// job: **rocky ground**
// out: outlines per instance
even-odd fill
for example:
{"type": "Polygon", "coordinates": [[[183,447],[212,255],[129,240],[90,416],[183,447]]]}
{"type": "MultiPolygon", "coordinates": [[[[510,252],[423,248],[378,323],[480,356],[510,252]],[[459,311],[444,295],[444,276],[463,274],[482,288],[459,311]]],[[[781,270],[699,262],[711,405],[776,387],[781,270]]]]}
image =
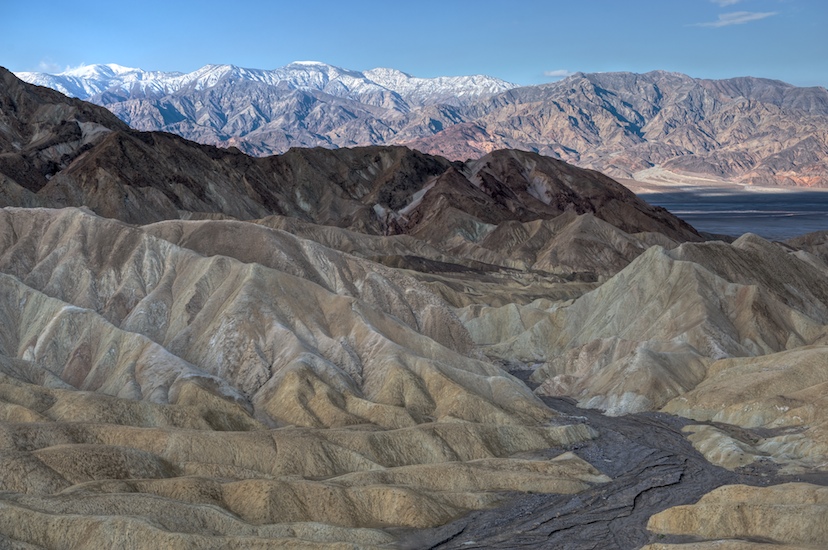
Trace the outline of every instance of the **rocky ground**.
{"type": "MultiPolygon", "coordinates": [[[[171,132],[202,143],[237,146],[248,153],[262,156],[283,153],[294,147],[347,147],[375,145],[403,145],[458,161],[478,158],[503,148],[537,152],[618,177],[629,177],[640,172],[652,170],[750,185],[828,187],[828,140],[828,91],[819,87],[797,87],[775,80],[747,77],[718,80],[696,79],[676,72],[654,71],[643,74],[612,72],[572,75],[558,82],[517,88],[485,78],[461,91],[452,91],[451,79],[411,94],[394,92],[393,80],[381,86],[358,81],[367,76],[320,64],[283,68],[282,82],[249,77],[260,72],[220,66],[207,67],[185,79],[211,76],[206,83],[167,87],[161,81],[154,92],[113,82],[114,89],[101,88],[102,82],[89,82],[99,93],[83,97],[111,110],[137,129],[171,132]],[[296,69],[323,86],[299,84],[289,74],[296,69]]],[[[25,78],[82,93],[75,82],[29,73],[25,78]]]]}
{"type": "Polygon", "coordinates": [[[198,145],[168,135],[135,133],[101,109],[23,84],[5,73],[0,91],[0,197],[0,546],[12,548],[114,547],[261,548],[517,547],[632,548],[637,546],[703,548],[824,547],[828,436],[824,392],[828,379],[828,256],[822,232],[776,244],[748,234],[730,242],[710,241],[664,210],[650,206],[605,176],[530,153],[504,151],[464,164],[403,149],[299,150],[266,160],[198,145]]]}
{"type": "MultiPolygon", "coordinates": [[[[459,520],[432,530],[407,533],[403,539],[403,548],[525,548],[620,549],[639,548],[649,543],[680,544],[696,540],[692,533],[666,533],[648,530],[648,522],[653,515],[673,507],[697,502],[702,496],[721,486],[737,484],[760,487],[800,481],[801,477],[780,474],[776,465],[766,463],[733,471],[711,464],[692,445],[681,431],[688,423],[687,419],[661,413],[640,413],[612,418],[592,410],[579,409],[568,399],[547,397],[546,402],[551,408],[591,426],[599,432],[599,438],[567,448],[594,466],[613,480],[572,496],[546,495],[516,495],[507,505],[491,510],[474,512],[459,520]]],[[[828,476],[808,476],[809,482],[828,486],[828,476]]]]}

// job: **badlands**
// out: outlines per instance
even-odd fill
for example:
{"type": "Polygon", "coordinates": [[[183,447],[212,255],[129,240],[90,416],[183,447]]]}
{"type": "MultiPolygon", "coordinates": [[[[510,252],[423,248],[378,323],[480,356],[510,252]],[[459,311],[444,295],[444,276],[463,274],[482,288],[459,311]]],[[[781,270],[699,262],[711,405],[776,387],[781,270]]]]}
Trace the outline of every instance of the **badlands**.
{"type": "Polygon", "coordinates": [[[601,174],[532,153],[503,149],[464,163],[400,148],[292,149],[282,155],[254,159],[235,150],[195,144],[174,135],[133,131],[106,110],[21,81],[0,70],[0,548],[638,548],[824,548],[828,539],[828,407],[828,232],[777,243],[748,234],[733,240],[703,234],[601,174]]]}

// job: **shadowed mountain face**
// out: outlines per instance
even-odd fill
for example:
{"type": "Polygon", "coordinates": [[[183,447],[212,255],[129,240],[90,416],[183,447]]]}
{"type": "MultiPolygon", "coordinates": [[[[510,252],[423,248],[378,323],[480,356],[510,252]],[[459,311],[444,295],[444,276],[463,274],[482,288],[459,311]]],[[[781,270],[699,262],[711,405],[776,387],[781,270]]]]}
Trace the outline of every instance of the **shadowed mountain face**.
{"type": "Polygon", "coordinates": [[[469,547],[476,537],[509,546],[512,532],[535,545],[557,547],[577,525],[577,548],[653,542],[658,534],[719,541],[731,531],[704,528],[717,503],[759,498],[758,516],[738,516],[738,536],[794,543],[819,539],[819,489],[801,515],[802,537],[786,537],[759,521],[793,493],[718,488],[694,508],[679,507],[726,483],[770,484],[783,474],[821,474],[827,441],[822,403],[828,323],[824,235],[813,234],[778,245],[747,234],[733,243],[709,242],[664,210],[652,207],[606,176],[533,153],[503,150],[463,164],[399,147],[293,149],[278,157],[260,158],[189,142],[175,135],[131,131],[106,110],[22,83],[5,71],[0,94],[0,547],[97,546],[224,548],[387,548],[425,536],[436,545],[469,547]],[[504,512],[494,533],[486,515],[503,504],[542,519],[504,512]],[[691,420],[650,420],[636,413],[662,408],[691,420]],[[575,398],[581,406],[629,416],[619,420],[549,397],[575,398]],[[669,499],[652,496],[651,488],[672,493],[669,499]]]}
{"type": "Polygon", "coordinates": [[[569,211],[579,214],[591,213],[629,232],[657,231],[679,240],[698,238],[694,230],[662,210],[648,205],[609,178],[530,153],[502,151],[468,164],[455,163],[402,148],[381,147],[344,150],[294,149],[281,156],[257,159],[236,152],[197,145],[168,134],[130,132],[107,112],[21,82],[8,72],[3,72],[4,121],[2,165],[9,205],[87,206],[100,215],[134,223],[146,223],[195,214],[216,214],[249,220],[277,213],[319,224],[348,228],[371,234],[416,233],[422,224],[452,208],[480,224],[496,225],[506,221],[526,222],[555,217],[569,211]],[[97,118],[77,109],[93,110],[97,118]]]}
{"type": "Polygon", "coordinates": [[[212,66],[203,74],[184,75],[164,85],[129,85],[114,77],[103,84],[98,75],[72,77],[71,82],[49,75],[25,74],[26,80],[76,92],[107,108],[137,129],[170,131],[201,143],[238,147],[254,156],[281,153],[294,146],[327,148],[398,144],[457,160],[477,158],[503,147],[536,152],[624,178],[654,166],[670,171],[760,185],[828,186],[828,91],[821,87],[799,88],[777,81],[747,77],[708,81],[670,72],[577,74],[556,83],[518,88],[473,78],[452,93],[458,83],[451,79],[394,91],[411,77],[387,70],[368,86],[357,79],[347,84],[348,70],[323,79],[324,66],[302,68],[307,73],[319,72],[317,80],[297,79],[290,70],[278,77],[264,78],[262,72],[212,66]]]}

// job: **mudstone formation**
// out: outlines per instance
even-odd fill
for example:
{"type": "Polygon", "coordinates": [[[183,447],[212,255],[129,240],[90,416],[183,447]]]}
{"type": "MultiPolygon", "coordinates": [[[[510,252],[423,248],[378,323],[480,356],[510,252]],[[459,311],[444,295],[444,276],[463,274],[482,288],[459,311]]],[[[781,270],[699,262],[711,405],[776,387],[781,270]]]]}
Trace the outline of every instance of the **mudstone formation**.
{"type": "Polygon", "coordinates": [[[817,548],[825,546],[828,352],[828,236],[819,233],[776,244],[748,234],[729,242],[710,239],[664,210],[649,205],[607,176],[532,152],[499,149],[464,163],[398,146],[292,149],[281,155],[257,158],[164,134],[134,131],[106,109],[27,83],[0,68],[0,546],[11,548],[120,547],[147,548],[342,548],[543,546],[685,548],[817,548]]]}

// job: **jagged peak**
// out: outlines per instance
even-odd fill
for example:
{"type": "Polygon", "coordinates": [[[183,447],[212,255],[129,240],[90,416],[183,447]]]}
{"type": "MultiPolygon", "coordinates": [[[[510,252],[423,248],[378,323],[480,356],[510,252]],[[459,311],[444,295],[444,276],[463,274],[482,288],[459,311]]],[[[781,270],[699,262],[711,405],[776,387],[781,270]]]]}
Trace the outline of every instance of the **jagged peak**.
{"type": "Polygon", "coordinates": [[[409,78],[415,78],[410,74],[394,68],[386,67],[378,67],[363,72],[367,76],[395,76],[409,78]]]}
{"type": "Polygon", "coordinates": [[[128,67],[113,63],[108,63],[104,64],[99,64],[81,65],[73,68],[69,68],[58,74],[68,76],[85,77],[94,76],[107,73],[117,75],[139,72],[146,72],[139,68],[128,67]]]}
{"type": "Polygon", "coordinates": [[[292,88],[323,91],[332,95],[356,98],[360,95],[388,91],[395,93],[416,104],[428,104],[433,98],[460,97],[473,98],[503,91],[517,86],[493,77],[482,75],[422,78],[391,68],[378,68],[363,72],[339,67],[315,60],[300,60],[272,70],[245,68],[229,64],[208,64],[190,73],[150,71],[113,64],[84,65],[58,74],[35,73],[16,73],[19,77],[28,82],[50,87],[72,96],[87,99],[108,90],[120,88],[130,93],[134,90],[140,92],[173,93],[182,88],[206,89],[216,85],[227,76],[273,86],[286,84],[292,88]]]}

